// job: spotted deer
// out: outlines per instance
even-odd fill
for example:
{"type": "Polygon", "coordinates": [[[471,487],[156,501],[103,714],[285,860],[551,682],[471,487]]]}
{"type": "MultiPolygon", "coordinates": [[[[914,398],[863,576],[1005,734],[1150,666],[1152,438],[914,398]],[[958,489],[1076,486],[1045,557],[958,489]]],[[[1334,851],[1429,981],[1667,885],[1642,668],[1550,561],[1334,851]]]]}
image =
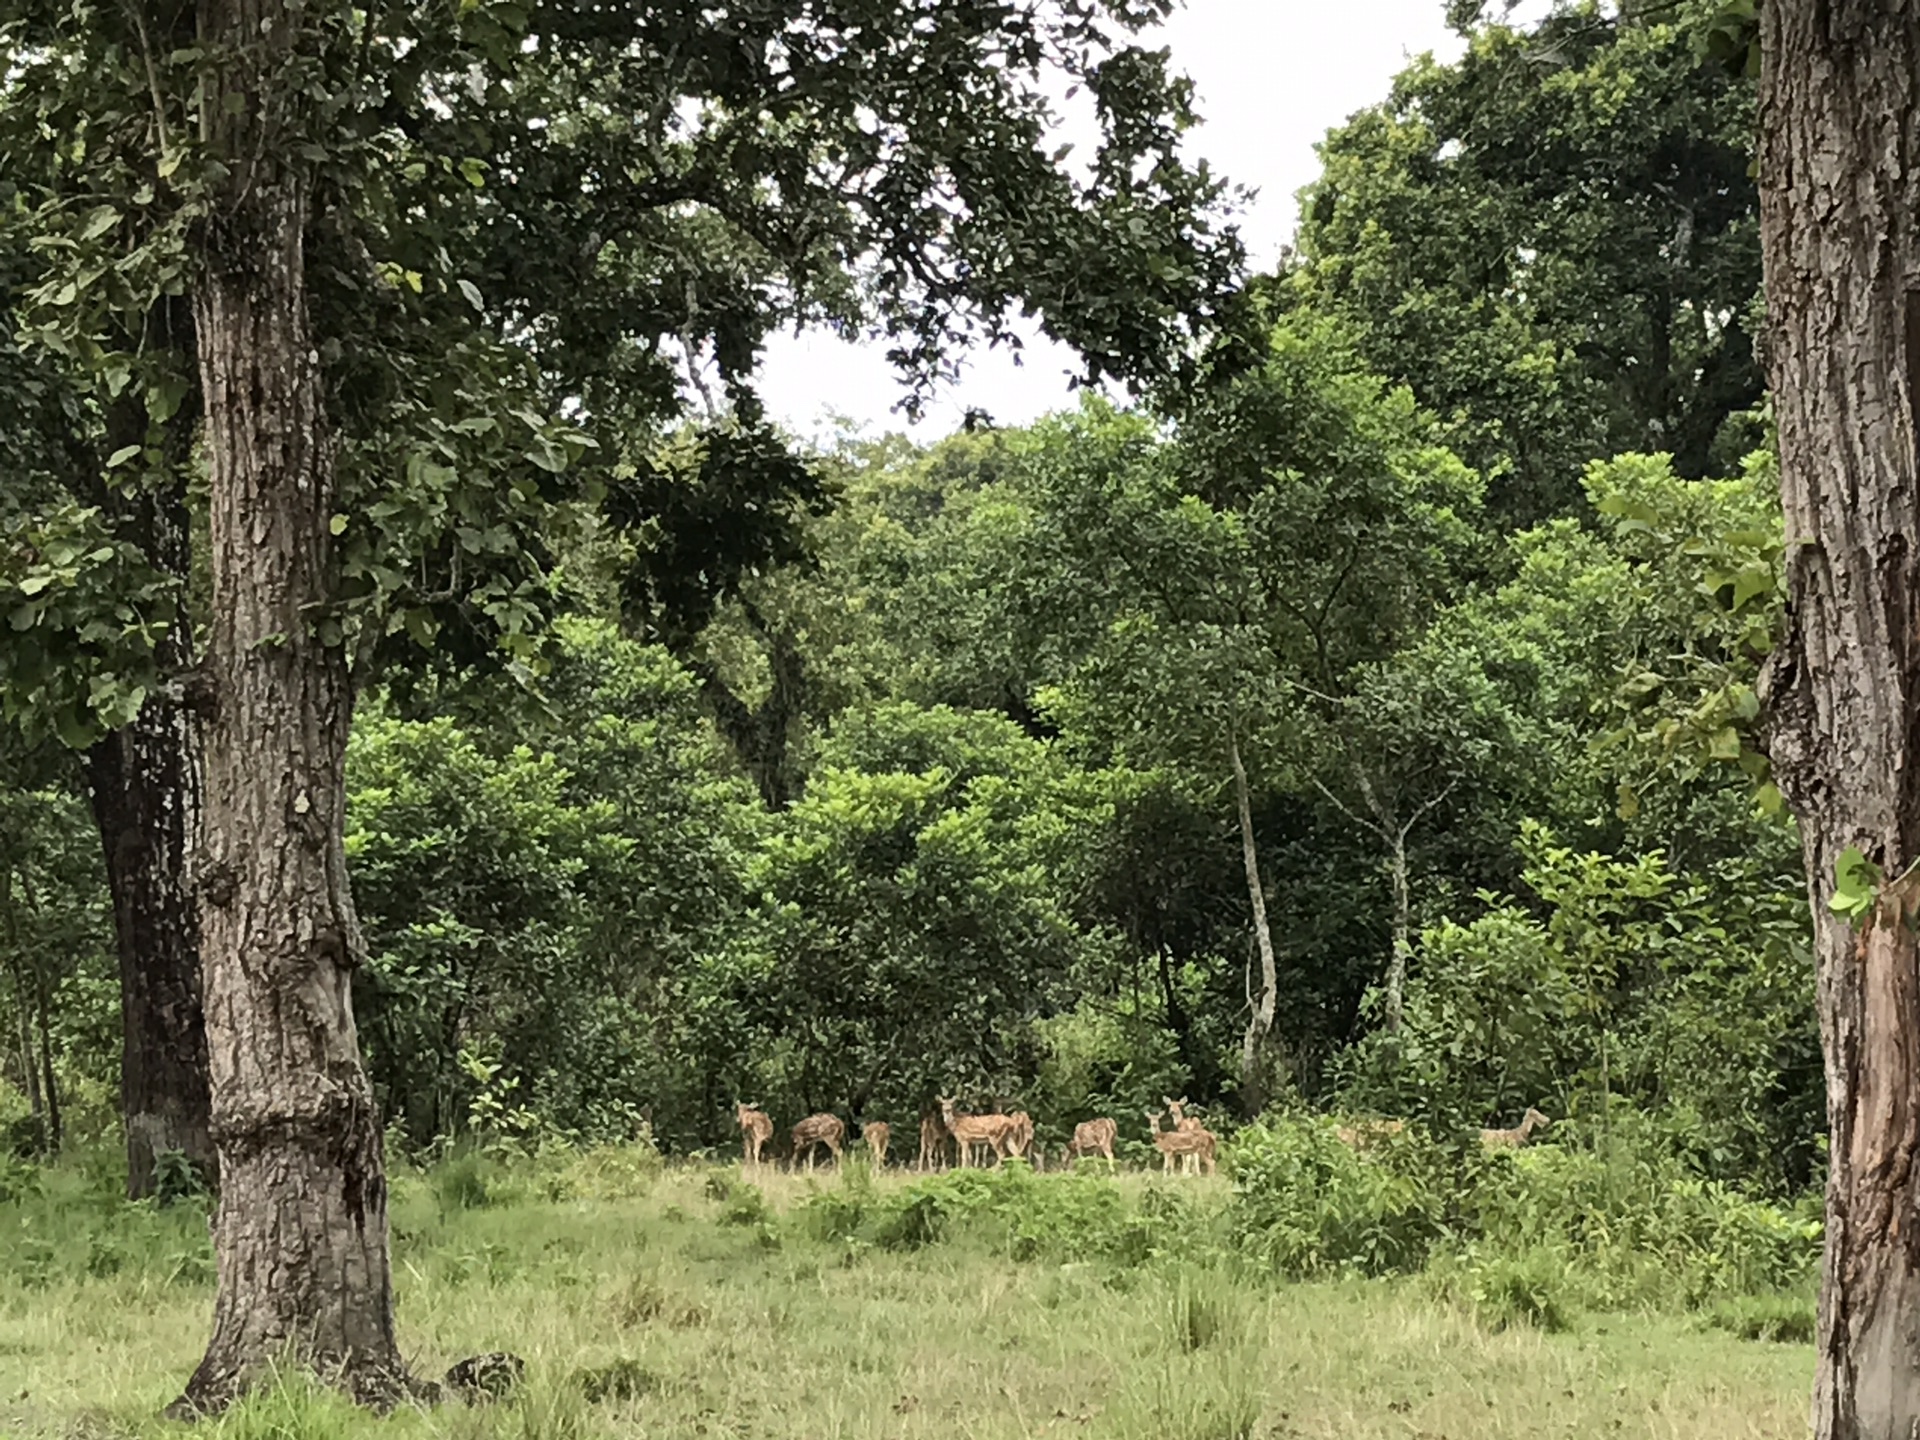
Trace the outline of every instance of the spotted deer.
{"type": "Polygon", "coordinates": [[[845,1125],[837,1116],[827,1113],[819,1113],[808,1117],[794,1126],[791,1132],[793,1151],[792,1161],[797,1166],[804,1153],[807,1171],[814,1169],[814,1151],[817,1146],[826,1145],[837,1168],[840,1162],[845,1125]]]}
{"type": "Polygon", "coordinates": [[[1216,1138],[1202,1127],[1186,1129],[1160,1130],[1159,1122],[1167,1112],[1145,1111],[1153,1140],[1163,1157],[1163,1173],[1172,1174],[1175,1157],[1181,1158],[1184,1173],[1213,1173],[1215,1165],[1216,1138]]]}
{"type": "Polygon", "coordinates": [[[1348,1125],[1341,1125],[1336,1128],[1336,1135],[1343,1143],[1356,1150],[1364,1150],[1377,1140],[1387,1136],[1401,1134],[1405,1128],[1405,1122],[1400,1120],[1367,1120],[1348,1125]]]}
{"type": "Polygon", "coordinates": [[[1198,1119],[1185,1114],[1185,1108],[1190,1102],[1184,1097],[1177,1100],[1171,1099],[1163,1095],[1162,1099],[1164,1110],[1172,1116],[1174,1130],[1203,1130],[1204,1126],[1198,1119]]]}
{"type": "Polygon", "coordinates": [[[872,1163],[876,1169],[885,1169],[886,1157],[891,1135],[890,1125],[882,1120],[864,1123],[861,1128],[861,1136],[872,1157],[872,1163]]]}
{"type": "Polygon", "coordinates": [[[937,1114],[929,1113],[922,1116],[920,1123],[920,1150],[916,1166],[922,1173],[943,1168],[945,1148],[951,1134],[937,1114]]]}
{"type": "Polygon", "coordinates": [[[758,1109],[738,1101],[736,1106],[738,1123],[743,1135],[743,1167],[756,1167],[761,1163],[762,1149],[773,1136],[774,1126],[770,1116],[758,1109]]]}
{"type": "Polygon", "coordinates": [[[1535,1108],[1528,1107],[1519,1126],[1509,1129],[1483,1129],[1481,1133],[1483,1143],[1488,1149],[1518,1148],[1526,1144],[1535,1130],[1553,1124],[1549,1117],[1535,1108]]]}
{"type": "Polygon", "coordinates": [[[952,1099],[943,1097],[939,1100],[943,1122],[955,1141],[957,1161],[960,1168],[970,1168],[975,1145],[985,1145],[992,1148],[997,1160],[1005,1154],[1009,1136],[1014,1124],[1011,1117],[1003,1115],[963,1115],[956,1113],[952,1099]]]}
{"type": "Polygon", "coordinates": [[[1065,1152],[1068,1163],[1082,1156],[1094,1154],[1102,1155],[1107,1159],[1110,1170],[1115,1167],[1114,1147],[1117,1137],[1117,1123],[1110,1118],[1100,1117],[1076,1124],[1071,1142],[1065,1152]]]}
{"type": "Polygon", "coordinates": [[[1007,1141],[1007,1153],[1032,1159],[1034,1148],[1034,1125],[1029,1113],[1022,1110],[1012,1114],[1007,1141]]]}

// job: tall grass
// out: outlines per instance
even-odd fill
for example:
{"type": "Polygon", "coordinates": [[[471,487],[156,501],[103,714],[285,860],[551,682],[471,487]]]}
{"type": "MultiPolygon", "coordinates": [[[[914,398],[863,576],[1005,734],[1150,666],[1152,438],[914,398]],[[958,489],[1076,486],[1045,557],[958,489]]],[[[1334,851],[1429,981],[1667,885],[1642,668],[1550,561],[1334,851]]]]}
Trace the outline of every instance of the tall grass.
{"type": "Polygon", "coordinates": [[[1246,1183],[1033,1175],[1016,1166],[990,1174],[793,1176],[606,1156],[455,1157],[393,1174],[396,1278],[403,1343],[419,1373],[435,1377],[463,1356],[503,1349],[526,1358],[526,1378],[507,1399],[368,1418],[294,1372],[194,1432],[156,1419],[195,1363],[211,1312],[211,1252],[200,1206],[126,1205],[108,1163],[91,1157],[34,1175],[33,1193],[0,1203],[0,1435],[49,1440],[208,1436],[224,1440],[591,1440],[679,1434],[1010,1439],[1048,1433],[1219,1440],[1272,1435],[1378,1440],[1418,1433],[1507,1437],[1652,1432],[1686,1439],[1797,1434],[1812,1368],[1809,1348],[1778,1340],[1794,1323],[1780,1301],[1754,1293],[1745,1312],[1655,1313],[1626,1325],[1576,1306],[1560,1334],[1519,1277],[1505,1289],[1512,1315],[1431,1279],[1465,1254],[1437,1246],[1426,1280],[1360,1280],[1337,1264],[1309,1283],[1280,1282],[1246,1242],[1246,1183]]]}

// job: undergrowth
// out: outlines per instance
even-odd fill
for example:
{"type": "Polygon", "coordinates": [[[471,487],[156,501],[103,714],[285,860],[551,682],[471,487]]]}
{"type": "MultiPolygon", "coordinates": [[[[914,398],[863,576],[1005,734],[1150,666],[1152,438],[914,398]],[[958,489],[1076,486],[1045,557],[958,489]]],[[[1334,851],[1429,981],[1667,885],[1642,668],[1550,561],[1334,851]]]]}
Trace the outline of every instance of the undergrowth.
{"type": "Polygon", "coordinates": [[[1778,1294],[1812,1282],[1823,1237],[1817,1196],[1789,1208],[1768,1204],[1691,1174],[1673,1156],[1623,1139],[1596,1150],[1553,1144],[1488,1154],[1475,1145],[1447,1147],[1412,1131],[1382,1139],[1362,1153],[1339,1141],[1333,1121],[1318,1117],[1271,1122],[1240,1133],[1229,1153],[1234,1188],[1227,1221],[1239,1255],[1279,1279],[1298,1280],[1340,1275],[1423,1274],[1435,1292],[1460,1301],[1498,1326],[1518,1322],[1564,1330],[1578,1310],[1697,1309],[1737,1296],[1778,1294]]]}
{"type": "MultiPolygon", "coordinates": [[[[1804,1409],[1812,1270],[1764,1287],[1782,1257],[1716,1262],[1721,1285],[1691,1314],[1667,1316],[1700,1287],[1615,1287],[1591,1215],[1547,1226],[1540,1197],[1589,1197],[1582,1159],[1540,1151],[1486,1168],[1480,1184],[1512,1186],[1501,1198],[1419,1193],[1444,1162],[1431,1156],[1355,1161],[1389,1176],[1348,1169],[1314,1137],[1275,1130],[1242,1142],[1231,1183],[1132,1174],[1036,1175],[1024,1166],[931,1175],[741,1173],[735,1166],[662,1167],[648,1155],[470,1152],[393,1168],[392,1211],[400,1332],[419,1374],[437,1376],[456,1360],[498,1348],[526,1358],[525,1380],[505,1399],[370,1419],[294,1374],[193,1433],[223,1440],[605,1440],[641,1433],[843,1434],[917,1440],[963,1433],[1008,1440],[1046,1428],[1117,1437],[1384,1439],[1418,1431],[1518,1440],[1524,1435],[1597,1433],[1639,1406],[1684,1440],[1780,1433],[1804,1409]],[[1424,1255],[1417,1282],[1364,1278],[1381,1260],[1408,1266],[1424,1255]],[[1513,1247],[1475,1216],[1528,1215],[1513,1247]],[[1612,1335],[1603,1306],[1630,1293],[1636,1319],[1612,1335]],[[1281,1279],[1276,1254],[1312,1270],[1305,1284],[1281,1279]],[[1684,1384],[1687,1365],[1717,1377],[1714,1386],[1684,1384]],[[1257,1214],[1285,1235],[1263,1245],[1257,1214]]],[[[199,1356],[214,1279],[204,1196],[128,1205],[106,1152],[39,1169],[0,1215],[0,1434],[43,1440],[186,1440],[156,1418],[199,1356]]],[[[1700,1230],[1730,1200],[1682,1189],[1674,1211],[1633,1219],[1639,1238],[1771,1235],[1754,1216],[1700,1230]]]]}

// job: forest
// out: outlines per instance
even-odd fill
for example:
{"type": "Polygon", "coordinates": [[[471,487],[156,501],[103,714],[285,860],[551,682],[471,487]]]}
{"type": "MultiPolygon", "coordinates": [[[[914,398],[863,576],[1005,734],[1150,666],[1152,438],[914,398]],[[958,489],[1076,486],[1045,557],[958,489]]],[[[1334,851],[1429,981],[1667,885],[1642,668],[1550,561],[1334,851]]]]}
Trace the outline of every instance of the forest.
{"type": "MultiPolygon", "coordinates": [[[[1559,4],[1523,23],[1457,3],[1458,60],[1413,59],[1387,94],[1325,135],[1293,243],[1276,269],[1250,274],[1227,180],[1181,156],[1201,116],[1150,26],[1162,4],[0,5],[0,1370],[113,1287],[156,1284],[214,1342],[175,1413],[213,1412],[247,1389],[254,1365],[307,1334],[345,1390],[389,1403],[401,1327],[486,1327],[408,1287],[546,1285],[539,1267],[499,1270],[518,1232],[587,1264],[544,1206],[644,1198],[666,1271],[608,1301],[642,1323],[718,1325],[740,1265],[918,1254],[962,1233],[1013,1258],[1170,1266],[1169,1323],[1213,1364],[1204,1405],[1177,1417],[1149,1395],[1098,1434],[1376,1434],[1329,1411],[1299,1431],[1257,1427],[1272,1402],[1244,1389],[1284,1326],[1229,1257],[1285,1281],[1421,1276],[1409,1326],[1467,1316],[1491,1374],[1507,1328],[1578,1329],[1575,1313],[1706,1314],[1719,1333],[1819,1343],[1820,1434],[1887,1436],[1876,1390],[1832,1358],[1881,1321],[1815,1320],[1837,1196],[1898,1195],[1864,1160],[1829,1174],[1857,1089],[1910,1079],[1865,1039],[1839,1087],[1823,1054],[1821,1004],[1905,1016],[1920,997],[1872,978],[1911,870],[1906,770],[1807,742],[1821,659],[1858,641],[1860,674],[1911,674],[1905,651],[1834,598],[1870,581],[1807,578],[1821,366],[1774,332],[1762,262],[1796,40],[1745,3],[1559,4]],[[980,414],[938,440],[860,429],[803,441],[767,418],[753,367],[767,336],[799,322],[885,335],[911,411],[968,348],[1024,314],[1085,358],[1079,404],[1025,427],[980,414]],[[900,1166],[923,1120],[962,1110],[1028,1113],[1032,1152],[985,1175],[888,1179],[849,1150],[819,1185],[778,1174],[803,1117],[889,1123],[900,1166]],[[1159,1167],[1172,1096],[1206,1119],[1226,1180],[1036,1174],[1087,1119],[1112,1117],[1122,1168],[1159,1167]],[[1048,145],[1043,70],[1092,97],[1099,153],[1074,171],[1048,145]],[[265,1298],[248,1267],[308,1264],[320,1233],[348,1278],[265,1298]],[[738,1166],[743,1104],[773,1118],[766,1173],[738,1166]],[[1869,978],[1847,990],[1829,957],[1855,953],[1869,978]]],[[[592,1405],[681,1394],[636,1370],[537,1376],[517,1434],[593,1434],[592,1405]]],[[[1752,1384],[1767,1393],[1674,1433],[1800,1433],[1811,1354],[1752,1384]]],[[[284,1396],[253,1415],[236,1433],[359,1433],[324,1397],[284,1396]],[[309,1429],[272,1431],[270,1405],[302,1409],[309,1429]]],[[[151,1415],[193,1363],[176,1345],[126,1406],[151,1415]]],[[[1555,1418],[1521,1408],[1499,1422],[1524,1435],[1555,1418]]]]}

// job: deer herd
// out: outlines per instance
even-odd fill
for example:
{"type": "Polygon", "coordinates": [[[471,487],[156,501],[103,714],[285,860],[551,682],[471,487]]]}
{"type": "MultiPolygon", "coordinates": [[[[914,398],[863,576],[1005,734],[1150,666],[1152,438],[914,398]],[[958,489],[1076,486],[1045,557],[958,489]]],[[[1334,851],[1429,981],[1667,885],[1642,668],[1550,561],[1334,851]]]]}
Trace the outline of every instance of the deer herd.
{"type": "MultiPolygon", "coordinates": [[[[1045,1168],[1042,1148],[1035,1140],[1033,1120],[1027,1112],[972,1114],[959,1113],[952,1098],[943,1097],[920,1120],[920,1147],[914,1168],[924,1171],[946,1168],[949,1146],[959,1168],[985,1163],[989,1153],[996,1165],[1010,1157],[1026,1158],[1035,1168],[1045,1168]]],[[[1162,1109],[1144,1111],[1152,1141],[1162,1156],[1164,1173],[1173,1173],[1177,1159],[1184,1173],[1215,1173],[1218,1138],[1198,1119],[1185,1113],[1188,1100],[1162,1097],[1162,1109]],[[1171,1128],[1161,1129],[1161,1121],[1171,1116],[1171,1128]]],[[[818,1148],[824,1146],[837,1165],[841,1158],[847,1127],[838,1116],[820,1112],[803,1119],[790,1130],[793,1163],[812,1171],[818,1148]]],[[[1060,1163],[1066,1166],[1083,1157],[1101,1157],[1114,1168],[1118,1126],[1112,1118],[1101,1117],[1077,1123],[1070,1142],[1060,1152],[1060,1163]]],[[[744,1145],[744,1163],[750,1167],[759,1166],[775,1128],[769,1114],[741,1102],[735,1107],[744,1145]]],[[[874,1121],[861,1126],[861,1137],[874,1164],[884,1168],[892,1130],[886,1122],[874,1121]]]]}
{"type": "MultiPolygon", "coordinates": [[[[1045,1169],[1044,1156],[1028,1112],[972,1114],[959,1113],[952,1098],[943,1097],[920,1120],[920,1146],[914,1168],[923,1171],[945,1169],[950,1148],[960,1169],[985,1163],[989,1153],[996,1165],[1013,1156],[1025,1159],[1036,1169],[1045,1169]]],[[[1176,1159],[1182,1174],[1213,1174],[1216,1170],[1217,1137],[1186,1110],[1188,1100],[1162,1097],[1162,1109],[1144,1111],[1151,1139],[1162,1158],[1162,1173],[1174,1174],[1176,1159]],[[1160,1127],[1170,1117],[1170,1128],[1160,1127]]],[[[842,1157],[847,1127],[838,1116],[822,1112],[805,1117],[790,1130],[792,1163],[813,1170],[817,1150],[824,1146],[837,1166],[842,1157]]],[[[1101,1117],[1077,1123],[1070,1142],[1059,1152],[1062,1167],[1084,1157],[1101,1156],[1114,1168],[1118,1126],[1112,1118],[1101,1117]]],[[[736,1103],[737,1118],[743,1137],[743,1162],[748,1168],[759,1167],[776,1128],[767,1112],[743,1103],[736,1103]]],[[[1360,1152],[1407,1129],[1404,1120],[1376,1119],[1337,1126],[1335,1134],[1348,1146],[1360,1152]]],[[[1535,1131],[1553,1124],[1549,1116],[1530,1106],[1516,1128],[1481,1130],[1482,1143],[1489,1151],[1525,1146],[1535,1131]]],[[[885,1168],[892,1129],[885,1121],[870,1121],[860,1126],[860,1136],[875,1166],[885,1168]]]]}

